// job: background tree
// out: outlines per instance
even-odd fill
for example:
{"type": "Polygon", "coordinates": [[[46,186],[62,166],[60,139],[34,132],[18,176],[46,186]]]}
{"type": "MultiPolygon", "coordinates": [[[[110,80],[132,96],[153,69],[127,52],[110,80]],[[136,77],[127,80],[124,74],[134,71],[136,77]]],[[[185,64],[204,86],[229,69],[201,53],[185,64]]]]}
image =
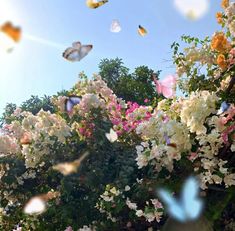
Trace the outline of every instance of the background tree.
{"type": "Polygon", "coordinates": [[[131,101],[136,102],[143,105],[145,99],[149,99],[151,102],[156,96],[156,92],[152,77],[153,73],[157,73],[157,77],[160,73],[160,71],[155,71],[146,66],[140,66],[136,68],[133,73],[130,73],[129,69],[123,65],[122,59],[117,58],[115,59],[104,59],[100,61],[99,68],[99,73],[103,79],[107,82],[108,86],[112,89],[117,96],[122,98],[127,101],[131,101]]]}

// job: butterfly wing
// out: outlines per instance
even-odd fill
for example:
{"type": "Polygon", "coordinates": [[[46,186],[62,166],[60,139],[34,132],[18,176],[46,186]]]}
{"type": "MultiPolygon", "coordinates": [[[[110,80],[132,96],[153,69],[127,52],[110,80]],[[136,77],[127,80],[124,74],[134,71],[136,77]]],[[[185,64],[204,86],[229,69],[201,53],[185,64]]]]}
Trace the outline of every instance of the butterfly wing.
{"type": "Polygon", "coordinates": [[[72,47],[70,47],[66,49],[63,53],[63,57],[68,60],[73,62],[75,61],[79,61],[79,49],[76,49],[72,47]]]}
{"type": "Polygon", "coordinates": [[[222,102],[221,106],[217,113],[217,115],[221,115],[222,114],[229,109],[230,105],[228,104],[224,101],[225,102],[222,102]]]}
{"type": "Polygon", "coordinates": [[[162,94],[162,86],[160,82],[155,78],[157,77],[153,77],[154,82],[156,87],[157,92],[159,93],[157,94],[162,94]]]}
{"type": "Polygon", "coordinates": [[[69,99],[72,103],[74,105],[76,105],[80,103],[81,99],[80,97],[74,96],[70,96],[69,99]]]}
{"type": "Polygon", "coordinates": [[[111,26],[110,31],[114,33],[117,33],[121,31],[121,27],[119,21],[117,20],[113,20],[111,26]]]}
{"type": "Polygon", "coordinates": [[[38,196],[34,196],[36,197],[31,198],[25,206],[24,209],[24,213],[29,214],[39,214],[45,211],[46,207],[46,205],[44,201],[38,196]]]}
{"type": "Polygon", "coordinates": [[[164,134],[164,138],[166,142],[167,146],[168,145],[170,144],[170,140],[169,136],[165,133],[164,134]]]}
{"type": "Polygon", "coordinates": [[[12,22],[6,22],[0,29],[3,32],[16,42],[20,42],[19,41],[21,37],[21,29],[19,27],[15,27],[10,23],[12,22]]]}
{"type": "Polygon", "coordinates": [[[87,0],[87,2],[86,3],[89,8],[94,9],[95,9],[103,5],[109,1],[107,0],[99,1],[99,2],[92,0],[87,0]]]}
{"type": "Polygon", "coordinates": [[[139,35],[143,36],[147,35],[147,30],[143,27],[140,25],[139,24],[138,31],[139,35]]]}
{"type": "Polygon", "coordinates": [[[94,45],[82,45],[80,51],[79,52],[78,61],[80,61],[82,59],[92,50],[93,46],[94,45]]]}
{"type": "Polygon", "coordinates": [[[199,189],[199,185],[196,179],[192,177],[191,177],[187,179],[184,185],[182,193],[182,199],[181,197],[182,202],[185,212],[186,216],[188,220],[194,220],[198,218],[199,217],[202,210],[203,205],[202,201],[198,198],[199,189]]]}
{"type": "Polygon", "coordinates": [[[81,44],[78,40],[77,42],[72,43],[72,47],[76,49],[80,50],[81,46],[81,44]]]}
{"type": "Polygon", "coordinates": [[[168,98],[172,98],[175,94],[175,92],[172,88],[164,86],[165,85],[161,85],[161,93],[162,93],[164,97],[168,98]]]}
{"type": "Polygon", "coordinates": [[[112,129],[110,129],[110,133],[106,133],[105,135],[108,140],[112,143],[116,141],[118,138],[118,136],[116,132],[112,129]]]}
{"type": "Polygon", "coordinates": [[[80,103],[81,99],[79,97],[75,96],[73,96],[69,97],[69,98],[65,100],[65,110],[69,113],[71,112],[74,106],[80,103]]]}
{"type": "Polygon", "coordinates": [[[174,90],[176,83],[176,76],[172,75],[168,75],[166,78],[161,81],[160,81],[162,93],[166,98],[170,98],[174,96],[175,94],[175,88],[174,90]]]}
{"type": "Polygon", "coordinates": [[[170,215],[177,220],[183,222],[185,221],[185,213],[184,209],[180,203],[174,198],[173,197],[170,193],[162,189],[158,191],[158,194],[159,196],[166,205],[167,206],[167,210],[169,214],[170,215]]]}

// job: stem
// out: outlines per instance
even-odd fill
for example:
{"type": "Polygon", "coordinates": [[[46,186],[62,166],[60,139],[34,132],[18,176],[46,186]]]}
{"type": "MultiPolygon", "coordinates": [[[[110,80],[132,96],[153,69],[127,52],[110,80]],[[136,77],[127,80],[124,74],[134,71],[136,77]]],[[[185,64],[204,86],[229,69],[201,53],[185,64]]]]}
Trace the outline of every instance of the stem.
{"type": "Polygon", "coordinates": [[[226,91],[227,93],[231,93],[230,92],[233,87],[235,83],[235,76],[233,77],[232,77],[229,83],[229,85],[226,91]]]}

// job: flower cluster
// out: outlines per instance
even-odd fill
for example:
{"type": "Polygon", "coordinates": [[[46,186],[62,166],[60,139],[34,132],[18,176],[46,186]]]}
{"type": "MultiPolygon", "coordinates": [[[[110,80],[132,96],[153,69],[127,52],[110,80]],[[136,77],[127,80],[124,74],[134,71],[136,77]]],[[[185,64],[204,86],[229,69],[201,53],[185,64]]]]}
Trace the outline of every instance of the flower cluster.
{"type": "Polygon", "coordinates": [[[61,143],[65,143],[67,137],[71,136],[70,132],[71,130],[64,119],[58,115],[47,112],[42,110],[36,115],[31,114],[33,113],[27,112],[21,112],[21,120],[16,120],[4,127],[8,134],[4,134],[3,136],[0,136],[1,148],[1,153],[6,154],[10,153],[19,154],[23,155],[25,159],[25,164],[27,168],[31,167],[32,168],[36,167],[37,165],[41,163],[41,158],[46,155],[50,154],[50,149],[57,141],[61,143]]]}
{"type": "Polygon", "coordinates": [[[126,204],[130,210],[134,210],[137,217],[144,217],[148,222],[152,222],[155,220],[159,223],[163,215],[163,207],[161,203],[158,199],[150,199],[151,202],[147,201],[146,202],[146,206],[145,204],[144,210],[138,208],[136,203],[131,202],[129,198],[126,199],[126,204]]]}
{"type": "Polygon", "coordinates": [[[155,221],[160,222],[161,219],[163,215],[163,207],[159,200],[157,199],[150,199],[150,201],[145,201],[145,205],[143,210],[139,208],[138,207],[136,203],[132,202],[131,201],[129,197],[124,194],[129,191],[131,187],[127,186],[126,185],[125,190],[122,191],[122,192],[116,189],[116,187],[112,187],[108,185],[107,184],[105,192],[101,195],[100,196],[99,202],[97,203],[96,208],[98,208],[101,213],[105,213],[107,214],[107,218],[113,221],[114,222],[116,222],[118,218],[116,218],[111,215],[116,214],[117,214],[120,209],[120,206],[124,208],[127,207],[130,211],[131,212],[133,211],[137,219],[138,218],[145,218],[147,222],[151,223],[155,221]]]}

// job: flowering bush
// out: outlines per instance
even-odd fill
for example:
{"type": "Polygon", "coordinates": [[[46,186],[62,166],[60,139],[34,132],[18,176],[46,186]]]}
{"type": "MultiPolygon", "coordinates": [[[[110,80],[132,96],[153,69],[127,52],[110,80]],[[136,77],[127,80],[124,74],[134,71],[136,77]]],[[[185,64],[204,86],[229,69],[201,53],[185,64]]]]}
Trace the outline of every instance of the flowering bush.
{"type": "Polygon", "coordinates": [[[2,128],[0,139],[0,229],[5,230],[100,230],[156,230],[162,227],[166,219],[165,209],[156,194],[157,189],[164,186],[177,193],[183,180],[189,175],[194,174],[200,179],[200,186],[206,199],[205,214],[215,224],[215,231],[219,226],[224,227],[222,223],[218,224],[218,220],[234,198],[235,184],[234,156],[235,152],[235,95],[234,78],[235,74],[234,15],[235,3],[223,1],[224,13],[217,13],[217,19],[225,31],[216,32],[210,39],[201,40],[186,36],[181,37],[190,46],[180,53],[178,43],[173,44],[173,55],[177,70],[179,87],[186,93],[186,97],[176,97],[169,99],[148,101],[148,106],[136,102],[126,101],[116,95],[103,80],[101,76],[96,75],[90,80],[82,73],[78,82],[67,94],[80,97],[80,103],[75,105],[69,113],[65,110],[65,103],[69,96],[65,95],[51,97],[53,112],[41,110],[35,113],[16,108],[2,128]],[[46,211],[34,214],[25,214],[23,210],[29,199],[36,196],[45,203],[46,211]],[[67,175],[59,168],[70,168],[74,174],[67,175]],[[110,128],[115,134],[116,139],[107,139],[110,128]],[[90,153],[81,161],[84,151],[90,153]],[[220,108],[223,102],[226,107],[220,108]]]}

